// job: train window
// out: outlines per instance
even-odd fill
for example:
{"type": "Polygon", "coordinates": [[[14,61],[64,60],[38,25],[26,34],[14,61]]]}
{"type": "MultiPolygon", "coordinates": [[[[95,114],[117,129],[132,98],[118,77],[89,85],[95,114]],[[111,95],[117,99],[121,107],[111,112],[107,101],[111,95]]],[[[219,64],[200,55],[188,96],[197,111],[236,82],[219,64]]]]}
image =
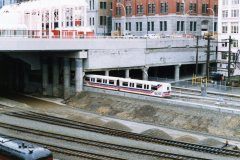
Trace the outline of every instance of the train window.
{"type": "Polygon", "coordinates": [[[144,86],[142,84],[138,84],[137,83],[136,88],[142,88],[144,86]]]}
{"type": "Polygon", "coordinates": [[[91,80],[90,78],[91,82],[95,82],[95,78],[91,78],[91,80]]]}
{"type": "Polygon", "coordinates": [[[144,89],[149,89],[149,85],[144,85],[144,89]]]}
{"type": "Polygon", "coordinates": [[[167,87],[167,90],[171,90],[169,88],[171,87],[167,87]]]}
{"type": "Polygon", "coordinates": [[[130,87],[134,87],[134,83],[130,83],[130,87]]]}
{"type": "Polygon", "coordinates": [[[103,79],[103,83],[107,84],[107,80],[105,79],[103,79]]]}
{"type": "Polygon", "coordinates": [[[89,77],[85,77],[85,81],[90,81],[90,78],[89,77]]]}
{"type": "Polygon", "coordinates": [[[100,83],[102,83],[102,79],[98,78],[97,77],[97,82],[100,83]]]}
{"type": "Polygon", "coordinates": [[[109,80],[109,84],[114,84],[114,80],[109,80]]]}
{"type": "Polygon", "coordinates": [[[157,90],[157,86],[151,86],[151,90],[157,90]]]}
{"type": "Polygon", "coordinates": [[[123,81],[122,86],[124,86],[128,87],[128,82],[124,82],[123,81]]]}

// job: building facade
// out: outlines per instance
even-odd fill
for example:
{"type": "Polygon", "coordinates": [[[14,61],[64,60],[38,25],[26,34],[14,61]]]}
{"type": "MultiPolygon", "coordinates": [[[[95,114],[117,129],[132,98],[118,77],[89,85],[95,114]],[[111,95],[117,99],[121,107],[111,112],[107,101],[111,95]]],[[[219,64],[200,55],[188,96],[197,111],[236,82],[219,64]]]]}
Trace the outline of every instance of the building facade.
{"type": "Polygon", "coordinates": [[[88,24],[97,36],[98,35],[110,35],[112,28],[112,7],[112,0],[88,0],[88,10],[87,14],[88,18],[88,24]]]}
{"type": "Polygon", "coordinates": [[[218,30],[217,29],[217,22],[218,4],[218,0],[113,0],[113,22],[112,27],[114,31],[120,30],[122,32],[130,32],[134,35],[141,36],[147,34],[160,34],[164,35],[183,34],[201,35],[205,32],[212,32],[214,26],[214,31],[218,30]]]}
{"type": "Polygon", "coordinates": [[[36,1],[32,1],[20,3],[21,4],[5,5],[0,11],[0,22],[1,20],[0,29],[1,35],[16,34],[21,31],[24,36],[28,30],[32,32],[27,33],[35,37],[44,37],[49,36],[57,38],[60,37],[64,37],[68,38],[73,37],[81,37],[93,33],[90,29],[87,24],[87,3],[83,0],[38,0],[36,1]],[[19,32],[13,32],[12,30],[15,30],[19,32]]]}
{"type": "Polygon", "coordinates": [[[0,8],[2,8],[2,6],[12,4],[18,3],[26,1],[30,1],[28,0],[0,0],[0,8]]]}
{"type": "Polygon", "coordinates": [[[239,44],[240,38],[239,34],[240,20],[239,12],[240,8],[240,0],[220,0],[219,3],[219,15],[218,20],[219,24],[218,29],[219,36],[218,37],[218,41],[224,43],[219,43],[218,48],[219,52],[218,53],[218,65],[217,63],[218,68],[218,72],[222,73],[226,76],[228,76],[228,69],[229,69],[228,65],[230,64],[230,76],[235,75],[240,75],[239,52],[239,44]],[[229,42],[229,39],[231,35],[232,42],[230,46],[229,42]],[[229,50],[231,51],[230,58],[229,60],[229,50]]]}

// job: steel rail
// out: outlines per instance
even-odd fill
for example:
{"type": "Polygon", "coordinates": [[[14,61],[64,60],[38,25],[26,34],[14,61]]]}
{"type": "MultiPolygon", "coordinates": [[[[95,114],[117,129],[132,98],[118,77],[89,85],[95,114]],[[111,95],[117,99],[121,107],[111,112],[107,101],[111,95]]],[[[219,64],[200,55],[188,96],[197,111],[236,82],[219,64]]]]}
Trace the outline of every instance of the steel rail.
{"type": "Polygon", "coordinates": [[[99,133],[107,135],[115,136],[132,139],[142,141],[171,146],[178,147],[182,148],[196,151],[201,152],[215,154],[220,154],[226,156],[233,156],[240,157],[240,152],[235,150],[228,150],[223,148],[219,148],[200,145],[198,144],[194,144],[183,142],[158,138],[155,138],[135,133],[108,128],[95,125],[89,124],[84,123],[70,120],[52,116],[42,114],[38,113],[29,112],[27,113],[5,113],[6,115],[18,117],[22,118],[27,119],[43,122],[50,124],[61,126],[88,131],[99,133]]]}

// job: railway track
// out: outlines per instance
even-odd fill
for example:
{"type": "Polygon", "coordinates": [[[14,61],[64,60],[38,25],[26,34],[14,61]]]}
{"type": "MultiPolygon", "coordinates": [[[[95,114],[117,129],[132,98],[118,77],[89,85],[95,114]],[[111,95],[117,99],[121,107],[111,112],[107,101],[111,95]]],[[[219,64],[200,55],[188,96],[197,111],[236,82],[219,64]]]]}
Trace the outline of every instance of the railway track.
{"type": "Polygon", "coordinates": [[[153,143],[164,145],[172,146],[186,149],[200,152],[214,154],[218,155],[229,156],[240,157],[240,152],[238,151],[232,150],[228,150],[223,148],[219,148],[206,146],[201,145],[182,142],[171,140],[156,138],[151,137],[135,133],[129,132],[113,129],[108,128],[79,122],[74,121],[56,117],[46,115],[32,112],[18,113],[13,112],[11,113],[6,113],[6,115],[22,118],[31,120],[38,121],[50,124],[61,126],[88,131],[114,136],[126,138],[153,143]]]}
{"type": "Polygon", "coordinates": [[[224,93],[214,92],[208,91],[207,94],[209,96],[205,97],[201,96],[201,91],[196,89],[185,88],[179,87],[172,87],[174,95],[175,96],[194,96],[202,98],[209,99],[209,100],[211,99],[216,101],[217,100],[223,101],[236,102],[240,102],[240,95],[228,94],[224,93]]]}
{"type": "MultiPolygon", "coordinates": [[[[72,143],[79,143],[87,145],[94,146],[101,148],[106,148],[110,149],[115,150],[132,153],[148,156],[160,158],[166,158],[176,160],[190,160],[188,159],[195,160],[208,160],[204,158],[199,158],[190,156],[180,155],[178,154],[161,152],[138,148],[125,146],[120,145],[101,142],[74,137],[59,134],[46,132],[28,128],[16,126],[17,125],[11,125],[3,123],[0,123],[0,127],[26,133],[33,134],[39,136],[47,137],[66,141],[72,143]]],[[[55,146],[43,144],[42,144],[40,145],[46,146],[50,149],[58,151],[59,149],[62,150],[63,148],[58,146],[57,150],[55,146]]],[[[67,154],[79,151],[73,150],[75,151],[68,149],[64,148],[65,149],[68,151],[67,154]]],[[[105,155],[106,159],[110,159],[113,157],[106,156],[105,155]]],[[[84,154],[82,155],[88,154],[84,152],[84,154]]],[[[122,159],[120,158],[114,158],[117,159],[122,159]]],[[[96,155],[100,157],[102,156],[98,155],[96,155]]],[[[37,142],[33,142],[31,143],[35,143],[37,142]]],[[[75,157],[77,154],[75,153],[75,157]]],[[[96,156],[95,154],[92,155],[96,156]]]]}
{"type": "MultiPolygon", "coordinates": [[[[94,153],[84,152],[86,151],[81,151],[73,149],[65,148],[67,147],[62,147],[54,145],[52,145],[44,143],[34,141],[27,139],[16,137],[11,137],[4,135],[3,136],[11,138],[15,138],[20,140],[29,142],[35,144],[45,147],[49,149],[53,152],[54,152],[70,156],[78,157],[94,160],[126,160],[126,159],[114,157],[103,155],[94,153]]],[[[1,123],[1,127],[8,128],[3,126],[2,125],[1,123]]],[[[11,128],[10,126],[9,128],[11,128]]]]}

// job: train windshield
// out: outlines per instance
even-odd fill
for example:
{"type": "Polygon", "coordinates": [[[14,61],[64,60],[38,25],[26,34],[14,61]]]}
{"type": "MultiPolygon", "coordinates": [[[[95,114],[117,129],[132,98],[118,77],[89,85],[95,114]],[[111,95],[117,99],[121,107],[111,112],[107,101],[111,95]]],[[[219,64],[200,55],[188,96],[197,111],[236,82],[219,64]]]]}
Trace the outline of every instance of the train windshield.
{"type": "Polygon", "coordinates": [[[156,86],[151,86],[151,90],[157,90],[159,88],[156,86]]]}

